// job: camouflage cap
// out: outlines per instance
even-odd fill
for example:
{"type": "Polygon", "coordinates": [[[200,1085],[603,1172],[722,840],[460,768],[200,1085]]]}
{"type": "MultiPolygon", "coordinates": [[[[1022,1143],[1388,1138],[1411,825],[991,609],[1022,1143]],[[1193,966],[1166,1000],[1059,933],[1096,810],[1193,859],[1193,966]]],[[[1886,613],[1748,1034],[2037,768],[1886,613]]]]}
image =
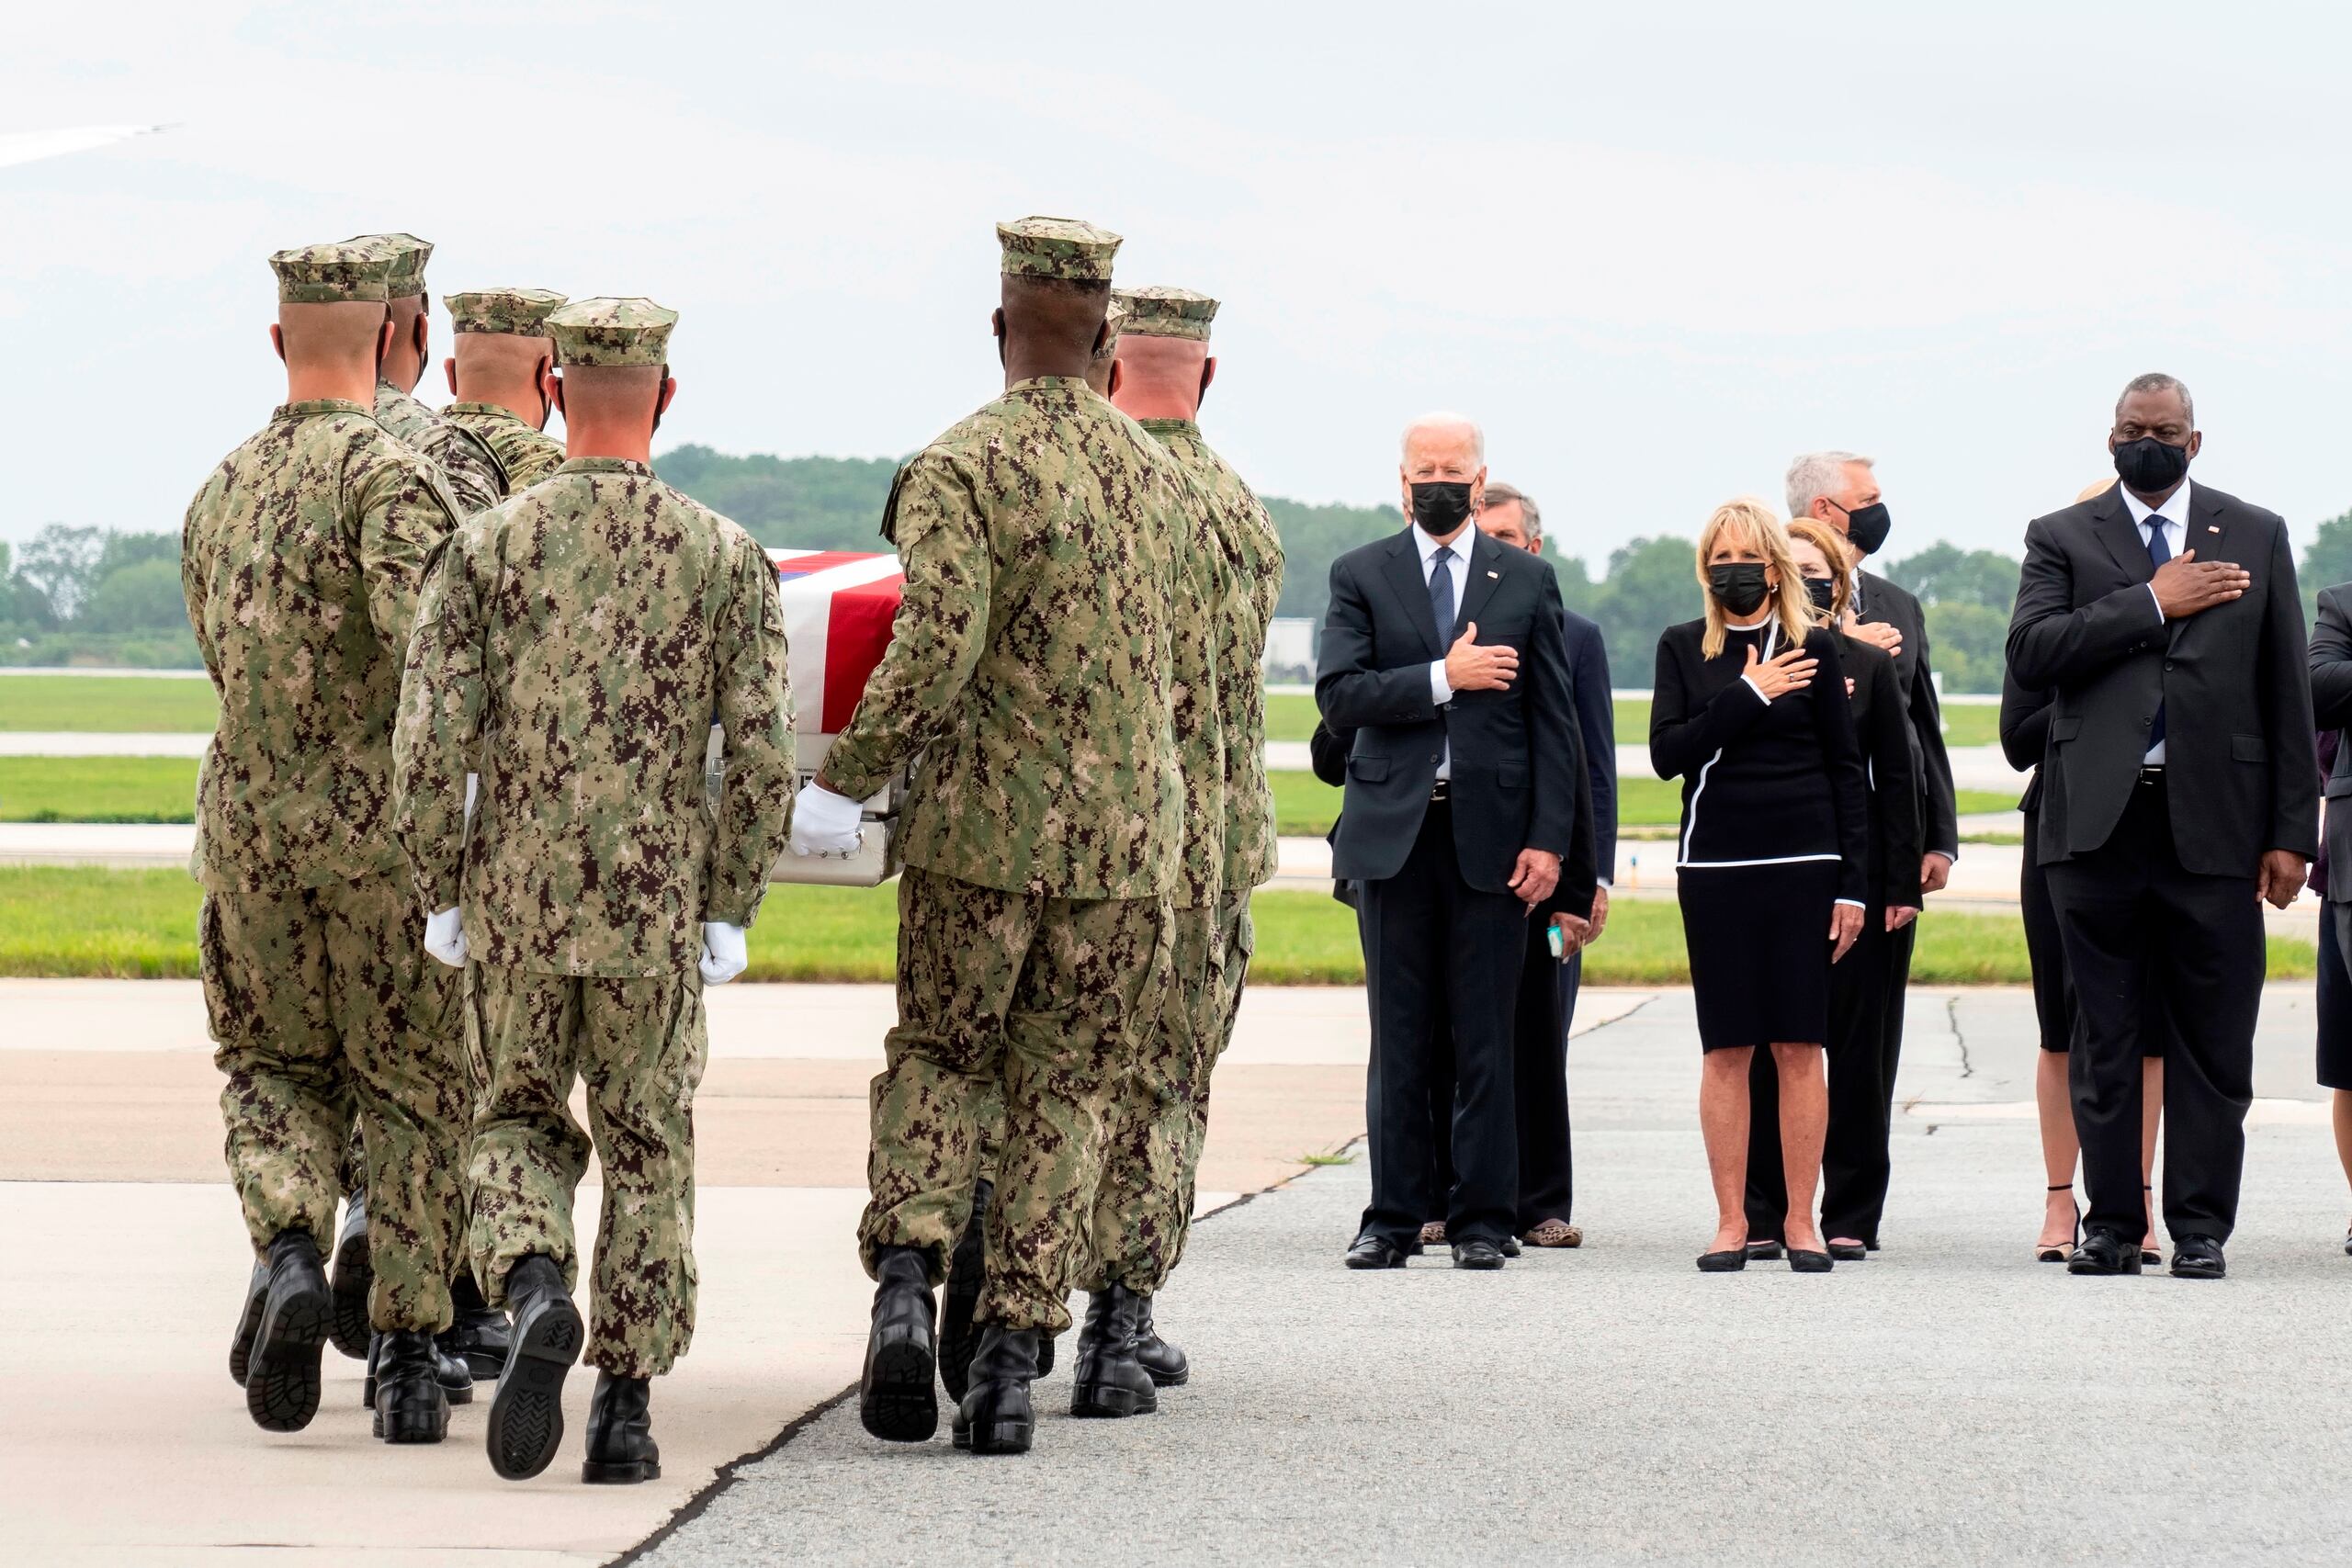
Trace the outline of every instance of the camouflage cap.
{"type": "Polygon", "coordinates": [[[547,317],[566,303],[566,296],[549,290],[509,288],[452,293],[444,299],[456,333],[486,333],[537,337],[548,335],[547,317]]]}
{"type": "Polygon", "coordinates": [[[546,328],[554,340],[558,364],[568,367],[662,366],[667,363],[667,343],[679,314],[642,297],[616,298],[605,297],[570,302],[547,316],[546,328]]]}
{"type": "Polygon", "coordinates": [[[391,258],[379,248],[359,243],[317,244],[280,251],[268,259],[277,277],[280,303],[383,302],[387,298],[391,258]]]}
{"type": "Polygon", "coordinates": [[[390,260],[391,269],[388,284],[389,299],[400,299],[424,293],[425,266],[435,249],[432,243],[407,233],[393,232],[356,236],[347,243],[374,245],[384,251],[390,260]]]}
{"type": "Polygon", "coordinates": [[[1123,330],[1135,334],[1182,338],[1205,342],[1211,337],[1211,322],[1220,302],[1198,292],[1170,287],[1149,286],[1131,290],[1114,290],[1114,301],[1125,308],[1123,330]]]}
{"type": "Polygon", "coordinates": [[[1107,282],[1112,276],[1113,257],[1123,241],[1122,236],[1078,220],[1034,216],[996,225],[1001,250],[1001,271],[1004,275],[1081,281],[1107,282]]]}

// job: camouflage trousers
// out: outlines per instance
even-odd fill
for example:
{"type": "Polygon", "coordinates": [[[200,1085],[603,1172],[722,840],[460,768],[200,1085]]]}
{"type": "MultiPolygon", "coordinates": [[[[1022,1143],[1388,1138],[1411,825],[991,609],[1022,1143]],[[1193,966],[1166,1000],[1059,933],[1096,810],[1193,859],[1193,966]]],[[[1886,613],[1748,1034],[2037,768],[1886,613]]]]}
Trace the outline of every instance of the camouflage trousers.
{"type": "Polygon", "coordinates": [[[342,1155],[355,1115],[364,1128],[375,1279],[368,1311],[377,1329],[442,1329],[452,1320],[447,1280],[459,1255],[462,1148],[469,1098],[458,974],[429,957],[420,942],[423,916],[401,876],[387,875],[288,893],[208,892],[201,907],[198,935],[202,977],[216,1063],[228,1077],[221,1099],[228,1167],[257,1252],[282,1230],[307,1229],[325,1254],[333,1246],[342,1155]]]}
{"type": "Polygon", "coordinates": [[[1104,1111],[1157,1023],[1170,967],[1170,919],[1165,899],[1074,900],[1002,892],[910,866],[900,877],[897,1026],[885,1037],[886,1066],[871,1086],[870,1201],[859,1226],[860,1251],[870,1273],[880,1247],[927,1248],[934,1286],[968,1218],[983,1145],[1002,1109],[995,1196],[987,1217],[988,1279],[976,1314],[980,1320],[1058,1333],[1071,1323],[1065,1303],[1085,1246],[1088,1207],[1099,1175],[1104,1111]]]}
{"type": "Polygon", "coordinates": [[[504,1308],[506,1271],[525,1255],[548,1255],[574,1287],[580,1272],[572,1221],[573,1198],[593,1148],[603,1168],[603,1201],[593,1271],[586,1363],[623,1377],[665,1374],[692,1342],[697,1280],[694,1253],[693,1100],[707,1059],[701,977],[693,971],[650,979],[593,979],[476,964],[471,967],[473,1020],[490,1078],[474,1122],[470,1246],[475,1272],[491,1304],[504,1308]],[[583,1132],[568,1109],[575,1077],[585,1085],[589,1128],[583,1132]]]}
{"type": "Polygon", "coordinates": [[[1215,907],[1174,911],[1173,975],[1159,1028],[1121,1086],[1107,1114],[1102,1170],[1092,1210],[1090,1255],[1079,1282],[1091,1292],[1116,1283],[1147,1297],[1157,1292],[1177,1265],[1189,1235],[1198,1164],[1204,1137],[1211,1075],[1230,1037],[1254,938],[1246,893],[1224,896],[1215,907]]]}

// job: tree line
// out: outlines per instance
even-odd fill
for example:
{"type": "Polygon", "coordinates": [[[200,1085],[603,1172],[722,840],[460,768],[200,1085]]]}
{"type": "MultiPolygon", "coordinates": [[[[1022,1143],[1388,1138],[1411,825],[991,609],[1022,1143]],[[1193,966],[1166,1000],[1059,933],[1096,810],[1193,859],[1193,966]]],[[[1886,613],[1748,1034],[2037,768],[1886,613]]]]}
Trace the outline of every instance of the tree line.
{"type": "MultiPolygon", "coordinates": [[[[178,532],[141,533],[51,524],[14,549],[0,541],[0,663],[26,665],[101,664],[193,669],[200,662],[185,615],[177,563],[178,532]]],[[[656,459],[662,478],[742,525],[764,546],[881,550],[878,525],[896,464],[888,459],[732,456],[685,445],[656,459]]],[[[1597,579],[1579,556],[1551,553],[1567,606],[1600,624],[1606,640],[1615,685],[1647,686],[1659,631],[1697,613],[1699,593],[1687,536],[1638,537],[1612,551],[1597,579]]],[[[1920,596],[1937,667],[1951,693],[1997,693],[2018,563],[2009,556],[1939,543],[1883,564],[1883,574],[1920,596]]],[[[1265,496],[1289,564],[1277,614],[1317,620],[1325,611],[1329,564],[1341,552],[1402,526],[1396,508],[1303,503],[1265,496]]],[[[2318,588],[2352,580],[2352,512],[2323,523],[2299,567],[2308,616],[2318,588]]],[[[1556,518],[1551,550],[1572,542],[1556,518]]]]}

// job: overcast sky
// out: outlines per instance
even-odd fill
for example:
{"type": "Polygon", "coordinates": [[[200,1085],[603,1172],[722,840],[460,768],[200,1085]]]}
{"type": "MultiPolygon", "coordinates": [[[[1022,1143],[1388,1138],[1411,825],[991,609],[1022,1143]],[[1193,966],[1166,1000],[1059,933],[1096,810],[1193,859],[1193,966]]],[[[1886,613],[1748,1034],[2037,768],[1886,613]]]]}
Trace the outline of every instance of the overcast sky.
{"type": "Polygon", "coordinates": [[[1535,492],[1562,542],[1594,563],[1637,534],[1692,532],[1714,502],[1746,491],[1774,497],[1792,453],[1843,446],[1878,456],[1901,553],[1937,538],[2015,551],[2026,520],[2104,474],[2108,410],[2129,375],[2165,368],[2191,383],[2207,442],[2195,475],[2285,513],[2299,536],[2352,504],[2352,472],[2339,474],[2352,352],[2343,73],[2352,25],[2328,5],[1721,5],[1007,6],[548,4],[17,6],[0,30],[0,133],[170,121],[170,132],[0,168],[0,437],[8,460],[0,538],[54,521],[173,529],[209,464],[261,423],[284,388],[266,344],[272,249],[380,229],[434,240],[433,292],[503,283],[651,297],[683,312],[672,355],[683,391],[658,440],[788,455],[902,456],[993,393],[994,220],[1033,212],[1080,216],[1125,233],[1119,280],[1194,287],[1222,299],[1207,434],[1261,491],[1309,501],[1392,502],[1398,427],[1419,410],[1458,406],[1486,422],[1492,472],[1535,492]]]}

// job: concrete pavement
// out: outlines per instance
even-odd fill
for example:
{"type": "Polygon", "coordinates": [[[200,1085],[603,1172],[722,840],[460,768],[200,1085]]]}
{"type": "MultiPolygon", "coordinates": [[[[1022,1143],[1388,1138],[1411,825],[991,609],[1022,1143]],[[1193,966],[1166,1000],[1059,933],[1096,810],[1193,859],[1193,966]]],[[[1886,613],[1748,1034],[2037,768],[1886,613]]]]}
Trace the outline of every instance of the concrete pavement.
{"type": "MultiPolygon", "coordinates": [[[[2335,1482],[2352,1463],[2352,1362],[2338,1354],[2352,1264],[2341,1252],[2345,1188],[2310,1101],[2308,1037],[2266,1018],[2266,1100],[2252,1134],[2245,1209],[2229,1280],[2077,1280],[2030,1258],[2042,1182],[2030,1117],[1905,1113],[1896,1133],[1896,1190],[1883,1254],[1816,1278],[1762,1264],[1734,1277],[1696,1273],[1713,1215],[1691,1107],[1698,1070],[1688,993],[1668,992],[1572,1048],[1582,1250],[1531,1254],[1498,1275],[1462,1275],[1430,1257],[1399,1272],[1355,1275],[1338,1264],[1367,1193],[1364,1163],[1321,1170],[1204,1222],[1157,1316],[1193,1357],[1193,1385],[1163,1393],[1159,1415],[1111,1423],[1069,1419],[1069,1363],[1040,1386],[1038,1450],[1024,1461],[976,1461],[937,1441],[895,1448],[865,1437],[851,1406],[834,1406],[750,1465],[636,1561],[714,1567],[787,1560],[890,1564],[935,1551],[968,1563],[1453,1562],[1793,1565],[2342,1562],[2352,1551],[2352,1493],[2335,1482]]],[[[1914,1107],[1990,1106],[2030,1083],[2032,1046],[2017,993],[1915,995],[1901,1094],[1914,1107]]]]}

